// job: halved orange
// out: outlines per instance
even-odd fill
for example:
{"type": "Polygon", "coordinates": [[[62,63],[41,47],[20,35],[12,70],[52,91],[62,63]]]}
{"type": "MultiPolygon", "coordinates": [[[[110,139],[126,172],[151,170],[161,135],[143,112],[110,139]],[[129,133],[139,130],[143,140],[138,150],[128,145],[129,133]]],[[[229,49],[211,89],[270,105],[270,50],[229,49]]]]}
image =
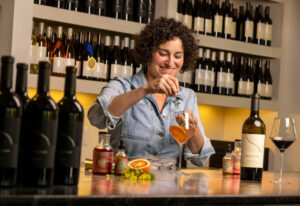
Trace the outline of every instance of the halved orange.
{"type": "Polygon", "coordinates": [[[146,159],[137,159],[133,160],[128,163],[128,167],[131,169],[138,169],[142,170],[147,173],[149,173],[151,168],[151,164],[150,161],[149,161],[146,159]]]}

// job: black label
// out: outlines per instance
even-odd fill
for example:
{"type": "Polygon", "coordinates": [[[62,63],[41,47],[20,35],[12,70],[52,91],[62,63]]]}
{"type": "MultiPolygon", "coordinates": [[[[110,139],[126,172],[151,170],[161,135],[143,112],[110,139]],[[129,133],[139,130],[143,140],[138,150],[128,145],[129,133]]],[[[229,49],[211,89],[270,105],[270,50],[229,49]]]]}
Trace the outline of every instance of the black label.
{"type": "Polygon", "coordinates": [[[0,167],[9,168],[16,168],[17,166],[18,149],[19,145],[19,140],[21,125],[21,115],[22,113],[20,109],[12,108],[7,108],[5,112],[7,117],[8,118],[2,117],[0,120],[0,167]]]}

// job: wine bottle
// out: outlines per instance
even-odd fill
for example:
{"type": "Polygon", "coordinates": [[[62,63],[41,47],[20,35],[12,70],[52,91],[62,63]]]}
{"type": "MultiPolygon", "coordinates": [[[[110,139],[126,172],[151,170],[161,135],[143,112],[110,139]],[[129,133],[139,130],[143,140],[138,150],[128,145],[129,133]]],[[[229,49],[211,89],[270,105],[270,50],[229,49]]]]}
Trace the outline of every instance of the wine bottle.
{"type": "Polygon", "coordinates": [[[253,33],[254,25],[252,15],[252,8],[253,8],[250,4],[250,2],[247,2],[246,5],[246,12],[244,20],[244,25],[243,40],[244,42],[248,42],[252,43],[253,39],[253,33]]]}
{"type": "Polygon", "coordinates": [[[52,61],[53,60],[52,57],[53,42],[52,41],[53,30],[51,26],[47,26],[46,31],[46,39],[47,43],[46,58],[48,61],[52,61]]]}
{"type": "Polygon", "coordinates": [[[153,21],[153,20],[155,16],[155,2],[157,1],[153,0],[147,0],[147,7],[146,11],[147,11],[146,19],[146,23],[148,23],[148,24],[153,21]]]}
{"type": "Polygon", "coordinates": [[[114,35],[114,41],[113,48],[111,53],[110,68],[110,79],[113,79],[115,77],[120,77],[122,74],[122,70],[121,72],[122,67],[121,63],[120,48],[120,36],[116,35],[115,37],[114,35]]]}
{"type": "Polygon", "coordinates": [[[106,13],[106,1],[104,0],[96,0],[96,9],[95,14],[100,16],[104,16],[108,15],[106,13]]]}
{"type": "Polygon", "coordinates": [[[54,0],[54,7],[63,9],[64,7],[64,0],[54,0]]]}
{"type": "Polygon", "coordinates": [[[40,61],[44,61],[48,58],[46,58],[47,50],[47,41],[44,35],[44,24],[45,23],[41,22],[39,24],[39,32],[37,38],[36,36],[36,41],[37,43],[35,47],[34,45],[35,53],[35,60],[37,64],[40,61]]]}
{"type": "Polygon", "coordinates": [[[254,92],[254,76],[253,65],[253,61],[249,56],[246,68],[247,78],[246,77],[245,93],[246,97],[251,97],[251,96],[254,92]]]}
{"type": "Polygon", "coordinates": [[[199,1],[198,0],[197,8],[194,16],[194,20],[193,29],[196,33],[197,34],[204,34],[204,18],[205,20],[204,5],[205,7],[203,0],[199,1]]]}
{"type": "Polygon", "coordinates": [[[67,66],[66,69],[66,75],[64,97],[58,102],[59,116],[58,127],[57,142],[55,162],[54,184],[63,185],[77,185],[79,180],[80,160],[81,148],[83,125],[84,116],[84,112],[83,108],[76,98],[76,68],[73,66],[67,66]]]}
{"type": "Polygon", "coordinates": [[[103,50],[103,59],[102,57],[103,63],[102,61],[103,65],[101,66],[103,69],[102,78],[104,82],[108,82],[110,78],[110,70],[109,72],[110,64],[110,54],[111,54],[110,50],[111,42],[111,38],[110,36],[106,36],[105,38],[105,42],[103,50]]]}
{"type": "Polygon", "coordinates": [[[46,4],[46,0],[34,0],[34,2],[35,4],[44,5],[46,4]]]}
{"type": "Polygon", "coordinates": [[[235,40],[237,37],[237,21],[238,23],[237,14],[237,9],[235,8],[233,8],[233,4],[231,4],[231,8],[233,12],[232,17],[232,28],[231,35],[231,39],[235,40]]]}
{"type": "Polygon", "coordinates": [[[95,69],[93,73],[94,78],[99,81],[104,81],[103,76],[102,78],[103,68],[103,59],[102,61],[103,55],[103,50],[101,42],[101,33],[98,33],[97,42],[94,53],[95,53],[96,65],[95,69]]]}
{"type": "Polygon", "coordinates": [[[176,16],[175,17],[176,21],[182,22],[183,17],[182,13],[183,5],[182,0],[177,0],[177,5],[176,16]]]}
{"type": "Polygon", "coordinates": [[[194,81],[194,88],[195,92],[203,92],[204,88],[204,68],[205,66],[203,58],[203,48],[199,48],[198,53],[198,57],[196,66],[195,70],[194,81]]]}
{"type": "Polygon", "coordinates": [[[123,0],[123,10],[122,15],[124,16],[121,18],[127,21],[132,21],[133,19],[133,0],[123,0]]]}
{"type": "Polygon", "coordinates": [[[35,57],[36,56],[35,51],[36,49],[35,48],[37,44],[35,32],[34,27],[34,21],[32,21],[32,33],[31,38],[30,53],[29,52],[30,60],[30,73],[33,74],[37,74],[38,72],[38,67],[35,57]]]}
{"type": "Polygon", "coordinates": [[[245,61],[246,62],[243,56],[242,55],[239,66],[240,74],[238,80],[238,91],[237,89],[238,96],[245,97],[246,97],[246,88],[247,76],[246,65],[245,61]]]}
{"type": "Polygon", "coordinates": [[[270,7],[268,6],[266,6],[265,11],[265,46],[271,46],[272,38],[272,19],[270,17],[270,7]]]}
{"type": "Polygon", "coordinates": [[[124,40],[124,47],[121,53],[121,61],[122,67],[121,71],[122,73],[121,77],[124,78],[125,78],[129,77],[133,75],[133,67],[132,69],[129,55],[129,37],[125,37],[124,40]]]}
{"type": "Polygon", "coordinates": [[[93,80],[94,78],[94,74],[93,74],[97,64],[96,61],[96,59],[94,57],[94,53],[92,43],[92,34],[91,32],[87,32],[87,36],[85,46],[82,55],[82,78],[86,79],[90,79],[93,80]]]}
{"type": "Polygon", "coordinates": [[[262,59],[260,59],[256,62],[256,66],[254,80],[254,93],[258,93],[261,97],[265,94],[263,93],[265,90],[265,82],[263,73],[262,68],[262,59]]]}
{"type": "Polygon", "coordinates": [[[245,26],[245,18],[244,7],[242,6],[240,6],[239,11],[239,17],[237,21],[237,27],[236,32],[237,30],[236,39],[236,40],[243,41],[244,30],[245,26]]]}
{"type": "Polygon", "coordinates": [[[238,64],[238,57],[233,55],[232,58],[232,66],[234,73],[234,83],[233,94],[234,96],[238,96],[238,81],[240,74],[240,70],[238,64]]]}
{"type": "Polygon", "coordinates": [[[265,81],[265,89],[263,93],[264,93],[263,98],[264,99],[271,100],[272,98],[272,78],[270,70],[270,60],[266,60],[265,67],[264,77],[265,81]]]}
{"type": "Polygon", "coordinates": [[[53,60],[52,75],[57,76],[64,76],[65,74],[65,47],[63,41],[63,28],[62,26],[58,26],[57,33],[57,40],[53,47],[53,60]]]}
{"type": "Polygon", "coordinates": [[[21,123],[22,113],[22,104],[20,99],[17,95],[12,92],[12,86],[13,68],[14,58],[10,56],[2,56],[1,61],[1,72],[0,95],[0,155],[0,187],[10,187],[16,184],[17,173],[18,151],[19,142],[20,136],[21,123]]]}
{"type": "Polygon", "coordinates": [[[256,10],[256,14],[254,30],[254,43],[262,45],[266,44],[265,43],[265,21],[263,17],[262,12],[263,12],[262,5],[259,5],[256,10]]]}
{"type": "Polygon", "coordinates": [[[82,54],[85,46],[84,43],[84,34],[85,33],[81,32],[79,34],[79,39],[77,44],[76,47],[75,53],[76,57],[75,56],[76,61],[75,66],[76,64],[77,72],[77,78],[82,77],[82,54]]]}
{"type": "Polygon", "coordinates": [[[56,104],[49,94],[50,66],[49,62],[39,62],[38,86],[37,93],[27,104],[24,111],[24,125],[20,140],[19,167],[19,177],[22,186],[51,186],[53,183],[53,171],[57,133],[58,119],[58,112],[56,104]]]}
{"type": "Polygon", "coordinates": [[[208,89],[208,93],[213,94],[215,90],[215,86],[216,74],[217,67],[216,60],[216,51],[212,51],[211,60],[211,73],[209,78],[210,80],[210,87],[208,89]]]}
{"type": "Polygon", "coordinates": [[[19,97],[24,108],[27,103],[28,102],[29,102],[28,94],[27,89],[27,85],[28,69],[28,65],[23,63],[18,63],[17,66],[16,84],[16,86],[15,92],[19,97]]]}
{"type": "Polygon", "coordinates": [[[185,72],[181,73],[182,75],[181,79],[180,86],[182,86],[186,88],[191,88],[192,84],[192,80],[193,72],[188,70],[189,71],[183,71],[185,72]]]}
{"type": "Polygon", "coordinates": [[[129,56],[129,63],[131,68],[133,72],[134,75],[136,72],[136,64],[134,58],[135,41],[134,39],[133,39],[130,40],[129,56]]]}
{"type": "Polygon", "coordinates": [[[243,125],[242,130],[241,163],[241,180],[256,181],[261,182],[262,178],[263,169],[264,147],[265,136],[266,130],[264,123],[259,116],[259,103],[260,95],[256,93],[252,95],[251,104],[251,112],[249,118],[247,118],[243,125]]]}
{"type": "Polygon", "coordinates": [[[69,10],[73,10],[74,12],[75,8],[75,0],[66,0],[65,5],[65,9],[69,10]]]}
{"type": "Polygon", "coordinates": [[[209,93],[210,89],[211,89],[210,84],[211,65],[211,51],[210,49],[206,49],[205,52],[204,66],[202,71],[203,77],[203,90],[202,88],[201,92],[208,93],[209,93]]]}
{"type": "Polygon", "coordinates": [[[205,27],[204,35],[212,35],[212,25],[213,25],[212,21],[213,17],[211,9],[211,3],[210,5],[209,0],[203,0],[206,2],[205,5],[205,22],[204,29],[205,27]]]}
{"type": "Polygon", "coordinates": [[[192,29],[193,12],[193,9],[191,0],[184,0],[184,3],[182,13],[183,16],[182,23],[190,29],[192,29]]]}
{"type": "Polygon", "coordinates": [[[135,0],[133,6],[134,4],[134,10],[133,14],[135,14],[135,18],[134,18],[136,22],[141,23],[146,23],[146,0],[135,0]]]}
{"type": "Polygon", "coordinates": [[[226,89],[225,94],[231,96],[233,94],[234,82],[234,71],[232,67],[232,54],[231,52],[227,52],[227,56],[226,60],[225,69],[226,73],[225,78],[225,87],[226,89]]]}
{"type": "Polygon", "coordinates": [[[225,0],[224,12],[223,17],[223,36],[225,39],[229,39],[231,38],[232,28],[232,11],[230,7],[230,3],[229,0],[225,0]]]}
{"type": "Polygon", "coordinates": [[[75,56],[76,56],[75,52],[75,48],[73,38],[73,30],[72,28],[68,28],[67,41],[66,48],[65,59],[66,57],[65,62],[65,66],[75,66],[75,56]]]}
{"type": "Polygon", "coordinates": [[[112,15],[110,16],[116,19],[122,19],[122,0],[113,0],[112,15]]]}
{"type": "Polygon", "coordinates": [[[95,1],[93,0],[85,0],[84,11],[86,13],[91,14],[95,14],[95,1]]]}
{"type": "Polygon", "coordinates": [[[218,37],[222,37],[223,18],[223,13],[221,8],[220,10],[219,4],[219,0],[213,0],[214,3],[212,3],[214,9],[213,10],[213,36],[218,37]]]}
{"type": "Polygon", "coordinates": [[[225,95],[226,93],[226,87],[225,83],[226,79],[226,74],[225,59],[225,53],[222,51],[220,51],[219,55],[219,59],[217,71],[216,78],[217,76],[216,83],[216,88],[215,92],[216,94],[225,95]]]}
{"type": "Polygon", "coordinates": [[[74,11],[77,12],[81,11],[82,9],[80,2],[83,2],[79,0],[74,0],[74,11]]]}

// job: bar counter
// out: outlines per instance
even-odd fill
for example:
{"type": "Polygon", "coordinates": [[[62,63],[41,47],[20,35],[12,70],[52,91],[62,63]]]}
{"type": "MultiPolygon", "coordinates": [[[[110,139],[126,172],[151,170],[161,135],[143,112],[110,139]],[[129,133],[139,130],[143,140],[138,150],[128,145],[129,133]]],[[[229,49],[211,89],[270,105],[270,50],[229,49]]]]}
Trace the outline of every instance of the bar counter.
{"type": "Polygon", "coordinates": [[[279,174],[268,171],[263,173],[263,182],[259,183],[240,181],[239,177],[223,177],[221,169],[197,168],[182,170],[191,175],[185,176],[178,175],[173,171],[155,171],[151,172],[155,175],[155,180],[150,182],[140,182],[125,180],[115,176],[96,176],[87,171],[82,168],[78,187],[62,186],[55,186],[47,188],[14,188],[6,189],[0,188],[0,205],[41,205],[45,206],[52,205],[86,205],[90,206],[97,205],[149,205],[153,206],[164,205],[247,205],[261,205],[300,204],[300,173],[284,173],[284,177],[290,184],[274,184],[270,181],[279,174]]]}

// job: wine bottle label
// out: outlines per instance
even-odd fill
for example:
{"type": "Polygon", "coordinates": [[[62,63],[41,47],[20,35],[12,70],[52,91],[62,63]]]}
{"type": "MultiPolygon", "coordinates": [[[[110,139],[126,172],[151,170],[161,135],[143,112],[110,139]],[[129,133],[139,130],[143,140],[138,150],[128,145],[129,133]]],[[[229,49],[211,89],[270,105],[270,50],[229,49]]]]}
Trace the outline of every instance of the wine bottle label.
{"type": "Polygon", "coordinates": [[[242,138],[241,151],[242,151],[241,156],[241,167],[259,168],[263,168],[264,147],[265,138],[265,134],[242,134],[242,138]]]}
{"type": "Polygon", "coordinates": [[[192,72],[190,71],[185,71],[182,75],[182,82],[189,83],[191,84],[192,82],[192,72]]]}
{"type": "Polygon", "coordinates": [[[264,96],[265,86],[266,85],[259,82],[257,84],[257,93],[261,95],[259,96],[264,96]]]}
{"type": "Polygon", "coordinates": [[[82,75],[88,77],[94,77],[94,72],[96,68],[97,63],[94,57],[90,57],[87,61],[83,61],[83,66],[82,68],[83,72],[82,70],[82,75]]]}
{"type": "Polygon", "coordinates": [[[214,18],[214,32],[218,32],[222,33],[223,16],[217,15],[215,15],[214,18]]]}
{"type": "Polygon", "coordinates": [[[265,29],[266,31],[265,27],[265,24],[260,22],[257,23],[256,31],[256,35],[257,39],[265,39],[265,29]]]}
{"type": "Polygon", "coordinates": [[[264,96],[266,97],[270,97],[271,99],[272,95],[272,85],[267,83],[267,81],[265,85],[264,96]]]}
{"type": "Polygon", "coordinates": [[[243,95],[246,93],[245,89],[246,91],[246,82],[244,81],[239,81],[238,84],[238,93],[239,95],[243,95]]]}
{"type": "Polygon", "coordinates": [[[187,14],[185,14],[184,16],[183,14],[183,19],[182,23],[190,29],[192,29],[192,16],[187,14]]]}
{"type": "Polygon", "coordinates": [[[76,60],[76,65],[75,66],[77,69],[76,76],[80,76],[81,66],[82,64],[80,60],[76,60]]]}
{"type": "Polygon", "coordinates": [[[98,150],[94,150],[93,159],[93,173],[103,173],[101,174],[110,173],[112,172],[113,156],[113,151],[107,151],[101,150],[103,151],[98,150]]]}
{"type": "Polygon", "coordinates": [[[252,95],[254,90],[254,83],[250,81],[247,81],[245,85],[245,94],[248,95],[252,95]]]}
{"type": "Polygon", "coordinates": [[[205,33],[210,34],[212,33],[212,20],[210,19],[205,19],[205,33]]]}
{"type": "Polygon", "coordinates": [[[225,83],[225,87],[228,88],[232,88],[233,90],[234,86],[234,78],[233,80],[234,76],[233,73],[226,73],[225,79],[226,77],[225,83]]]}
{"type": "Polygon", "coordinates": [[[53,60],[53,72],[57,73],[64,74],[66,73],[65,69],[65,65],[66,59],[61,57],[54,57],[53,60]]]}
{"type": "Polygon", "coordinates": [[[80,114],[76,113],[74,114],[69,114],[72,115],[72,119],[82,119],[82,121],[74,121],[70,120],[64,121],[60,121],[59,124],[57,140],[57,144],[55,161],[55,165],[59,167],[68,167],[79,168],[80,164],[81,144],[82,140],[83,122],[83,118],[79,118],[80,114]]]}
{"type": "Polygon", "coordinates": [[[71,58],[66,58],[65,61],[65,66],[75,66],[75,59],[71,58]]]}
{"type": "Polygon", "coordinates": [[[193,28],[195,31],[204,32],[204,18],[202,17],[195,17],[194,20],[194,28],[193,28]]]}
{"type": "Polygon", "coordinates": [[[34,56],[35,60],[34,60],[37,65],[39,61],[47,61],[46,55],[47,53],[47,48],[42,46],[33,46],[34,51],[35,49],[34,55],[35,53],[35,58],[34,56]]]}
{"type": "Polygon", "coordinates": [[[183,20],[183,15],[180,13],[176,12],[176,16],[175,17],[176,21],[182,22],[183,20]]]}
{"type": "Polygon", "coordinates": [[[232,25],[231,38],[235,39],[236,37],[236,22],[234,21],[233,20],[232,25]]]}
{"type": "Polygon", "coordinates": [[[267,40],[271,41],[272,39],[272,25],[270,24],[266,24],[265,27],[265,40],[267,40]]]}
{"type": "Polygon", "coordinates": [[[231,34],[232,32],[232,17],[225,17],[225,23],[224,27],[225,25],[224,33],[227,34],[231,34]]]}
{"type": "Polygon", "coordinates": [[[5,114],[10,114],[14,116],[15,117],[10,118],[6,118],[4,117],[0,118],[0,167],[3,168],[15,168],[17,167],[17,163],[19,146],[19,140],[21,125],[21,117],[22,113],[20,109],[19,108],[19,112],[16,108],[7,108],[2,112],[5,114]]]}
{"type": "Polygon", "coordinates": [[[217,75],[217,87],[225,87],[226,80],[226,76],[227,76],[225,72],[218,72],[217,75]]]}
{"type": "Polygon", "coordinates": [[[204,80],[205,70],[200,69],[196,69],[195,72],[195,84],[200,85],[204,85],[204,80]]]}
{"type": "Polygon", "coordinates": [[[209,86],[211,85],[211,78],[212,74],[211,70],[205,70],[204,75],[204,85],[209,86]]]}
{"type": "Polygon", "coordinates": [[[246,20],[245,23],[245,37],[253,38],[253,21],[246,20]]]}
{"type": "Polygon", "coordinates": [[[122,77],[122,69],[123,69],[122,65],[116,64],[111,64],[111,71],[110,78],[113,79],[115,77],[122,77]]]}
{"type": "Polygon", "coordinates": [[[108,76],[107,77],[108,71],[108,66],[110,65],[106,64],[103,63],[99,62],[98,62],[95,70],[96,72],[95,71],[95,76],[96,78],[100,78],[106,80],[108,76]]]}

